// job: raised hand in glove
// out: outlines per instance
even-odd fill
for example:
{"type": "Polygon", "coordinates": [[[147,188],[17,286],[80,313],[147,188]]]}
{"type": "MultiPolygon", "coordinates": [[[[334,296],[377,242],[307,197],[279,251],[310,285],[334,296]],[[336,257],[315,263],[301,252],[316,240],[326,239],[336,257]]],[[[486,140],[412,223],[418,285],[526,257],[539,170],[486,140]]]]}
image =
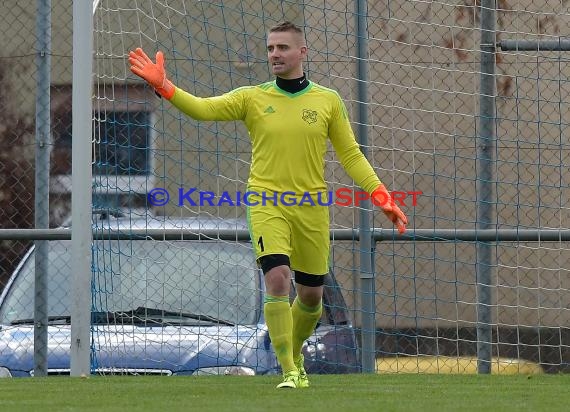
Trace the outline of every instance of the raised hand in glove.
{"type": "Polygon", "coordinates": [[[168,100],[169,100],[173,97],[175,90],[174,84],[167,78],[166,73],[163,54],[160,50],[156,54],[156,64],[151,60],[141,48],[139,48],[129,52],[129,62],[131,65],[130,70],[136,75],[142,78],[154,88],[157,93],[168,100]]]}

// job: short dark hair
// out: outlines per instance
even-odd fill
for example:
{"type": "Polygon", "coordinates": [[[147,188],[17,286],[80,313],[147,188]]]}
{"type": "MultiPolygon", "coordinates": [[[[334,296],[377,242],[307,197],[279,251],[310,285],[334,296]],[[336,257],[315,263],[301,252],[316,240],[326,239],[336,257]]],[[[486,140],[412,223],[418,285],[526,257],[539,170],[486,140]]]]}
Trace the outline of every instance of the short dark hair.
{"type": "Polygon", "coordinates": [[[293,23],[289,21],[284,21],[282,22],[277,24],[273,26],[269,29],[269,33],[276,32],[293,32],[298,34],[303,35],[303,30],[299,27],[293,23]]]}

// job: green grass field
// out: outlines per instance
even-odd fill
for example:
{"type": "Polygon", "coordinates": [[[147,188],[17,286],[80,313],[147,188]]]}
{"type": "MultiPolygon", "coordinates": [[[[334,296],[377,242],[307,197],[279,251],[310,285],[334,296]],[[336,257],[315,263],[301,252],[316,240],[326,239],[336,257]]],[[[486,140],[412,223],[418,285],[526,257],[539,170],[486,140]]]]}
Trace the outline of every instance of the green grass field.
{"type": "Polygon", "coordinates": [[[363,375],[342,375],[312,376],[312,387],[304,390],[277,390],[273,387],[279,382],[279,377],[240,377],[236,376],[202,377],[91,377],[86,379],[65,377],[1,379],[0,384],[0,411],[228,411],[310,411],[314,412],[391,411],[566,411],[570,410],[570,375],[509,376],[491,375],[441,375],[407,374],[363,375]]]}

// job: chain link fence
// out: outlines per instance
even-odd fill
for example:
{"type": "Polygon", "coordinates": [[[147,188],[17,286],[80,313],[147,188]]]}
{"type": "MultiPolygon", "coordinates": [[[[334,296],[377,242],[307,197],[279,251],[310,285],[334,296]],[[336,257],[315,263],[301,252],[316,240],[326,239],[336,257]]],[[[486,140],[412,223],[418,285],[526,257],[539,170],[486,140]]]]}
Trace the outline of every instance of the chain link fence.
{"type": "MultiPolygon", "coordinates": [[[[101,127],[111,112],[120,124],[125,113],[139,112],[141,117],[126,123],[150,125],[150,140],[117,144],[112,155],[94,135],[94,208],[126,208],[139,215],[148,207],[148,189],[161,188],[172,194],[194,188],[219,194],[243,191],[249,170],[251,145],[245,127],[237,123],[194,123],[161,101],[129,72],[125,58],[130,48],[141,46],[151,54],[161,49],[166,54],[168,73],[177,85],[203,97],[271,79],[265,56],[265,31],[267,26],[286,18],[304,26],[310,52],[305,68],[310,79],[338,91],[346,102],[355,131],[366,131],[369,141],[363,148],[380,177],[392,190],[420,193],[414,203],[409,195],[403,201],[413,229],[477,229],[480,184],[492,185],[492,225],[498,229],[535,230],[567,227],[568,179],[568,51],[495,50],[496,120],[492,154],[492,179],[488,183],[480,178],[481,3],[474,0],[444,2],[398,1],[367,1],[367,79],[366,124],[360,124],[357,63],[356,2],[251,1],[176,2],[167,6],[156,0],[132,6],[120,1],[100,1],[95,15],[94,124],[101,127]]],[[[477,349],[477,240],[465,241],[377,242],[375,253],[376,355],[474,356],[477,349]]],[[[493,354],[504,358],[531,359],[550,372],[569,369],[570,277],[568,273],[568,243],[561,241],[535,242],[501,241],[491,244],[493,354]]],[[[34,187],[36,56],[35,11],[2,1],[0,29],[5,45],[0,55],[0,140],[5,148],[0,155],[0,228],[31,228],[34,224],[34,187]]],[[[50,227],[60,226],[70,215],[72,22],[71,0],[52,5],[50,227]]],[[[569,2],[496,1],[496,40],[537,40],[568,38],[569,2]]],[[[333,241],[332,258],[355,324],[362,325],[359,242],[333,241]]],[[[173,216],[204,214],[225,218],[245,218],[245,208],[179,205],[173,201],[163,206],[150,208],[154,214],[173,216]]],[[[6,240],[0,242],[0,289],[5,283],[31,242],[6,240]]],[[[327,153],[326,176],[331,191],[354,187],[331,150],[327,153]]],[[[361,207],[331,207],[332,229],[358,228],[361,207]]],[[[384,216],[375,212],[370,223],[375,229],[386,228],[384,216]]],[[[387,372],[402,369],[402,364],[385,368],[387,372]]]]}
{"type": "MultiPolygon", "coordinates": [[[[36,110],[42,109],[36,107],[36,90],[38,78],[38,64],[39,44],[36,25],[36,10],[25,5],[3,0],[0,5],[3,17],[0,30],[3,41],[3,47],[0,56],[0,139],[3,149],[0,155],[0,228],[33,228],[34,224],[36,123],[36,110]]],[[[72,66],[71,48],[72,42],[72,14],[71,1],[66,2],[54,2],[52,13],[52,25],[51,75],[54,81],[51,85],[52,95],[57,94],[60,89],[69,88],[72,66]]],[[[10,275],[33,242],[17,240],[1,240],[0,245],[0,288],[4,287],[10,275]]],[[[50,213],[50,227],[60,226],[68,217],[70,212],[70,200],[69,193],[56,193],[51,191],[49,205],[44,205],[50,213]]],[[[71,158],[70,153],[61,154],[51,149],[51,174],[56,174],[62,169],[71,170],[71,158]]],[[[52,113],[51,120],[52,128],[56,128],[62,121],[62,114],[52,113]]]]}

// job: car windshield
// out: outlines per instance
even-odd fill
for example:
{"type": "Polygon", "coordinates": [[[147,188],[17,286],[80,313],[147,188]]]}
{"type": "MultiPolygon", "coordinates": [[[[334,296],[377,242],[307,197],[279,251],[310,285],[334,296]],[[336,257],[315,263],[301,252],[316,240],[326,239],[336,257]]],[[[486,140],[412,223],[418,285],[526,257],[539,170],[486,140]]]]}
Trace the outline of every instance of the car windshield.
{"type": "MultiPolygon", "coordinates": [[[[157,315],[168,314],[169,321],[175,322],[176,315],[187,323],[201,324],[218,320],[223,324],[255,324],[259,316],[260,284],[253,254],[248,244],[234,242],[212,241],[151,241],[147,240],[95,241],[92,248],[92,312],[97,313],[117,313],[121,312],[140,313],[157,315]]],[[[72,296],[71,241],[50,241],[49,245],[48,294],[48,313],[51,319],[69,316],[72,296]]],[[[33,252],[21,268],[0,309],[0,321],[3,325],[34,318],[34,280],[35,260],[33,252]]],[[[108,316],[113,320],[120,317],[108,316]]]]}

